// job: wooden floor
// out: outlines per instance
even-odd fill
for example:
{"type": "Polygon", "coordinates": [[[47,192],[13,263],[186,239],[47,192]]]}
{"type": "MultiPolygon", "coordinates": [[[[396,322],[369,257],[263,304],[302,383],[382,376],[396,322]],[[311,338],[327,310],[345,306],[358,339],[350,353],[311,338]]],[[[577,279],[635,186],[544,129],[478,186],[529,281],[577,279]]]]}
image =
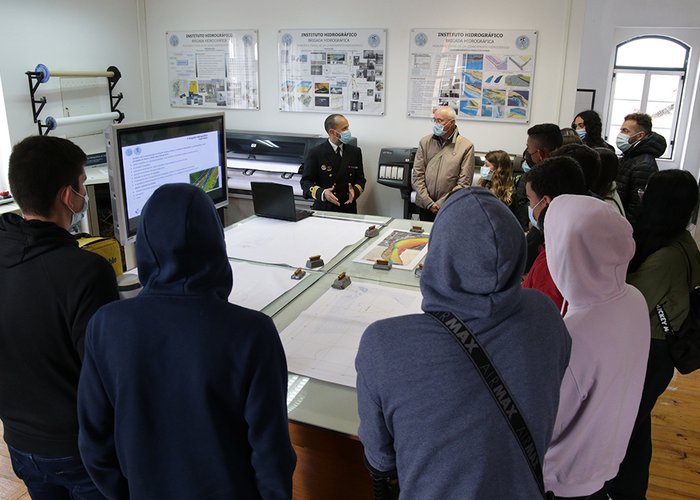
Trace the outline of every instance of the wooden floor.
{"type": "MultiPolygon", "coordinates": [[[[669,387],[657,403],[653,417],[653,460],[651,470],[651,482],[647,496],[648,500],[688,500],[700,498],[700,370],[686,377],[676,373],[669,387]]],[[[29,496],[21,482],[14,476],[5,444],[0,439],[0,500],[29,500],[29,496]]],[[[3,427],[0,423],[0,434],[3,427]]]]}

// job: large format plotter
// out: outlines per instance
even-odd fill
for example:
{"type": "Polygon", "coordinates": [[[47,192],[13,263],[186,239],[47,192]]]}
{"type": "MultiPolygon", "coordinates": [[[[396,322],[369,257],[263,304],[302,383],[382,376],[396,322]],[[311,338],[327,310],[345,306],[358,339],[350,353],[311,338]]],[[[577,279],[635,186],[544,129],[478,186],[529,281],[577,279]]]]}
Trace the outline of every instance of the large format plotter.
{"type": "Polygon", "coordinates": [[[300,185],[300,168],[308,151],[323,141],[325,137],[299,134],[288,134],[264,132],[249,132],[227,131],[226,136],[228,187],[230,193],[250,195],[250,181],[269,182],[292,185],[297,196],[302,196],[300,185]]]}

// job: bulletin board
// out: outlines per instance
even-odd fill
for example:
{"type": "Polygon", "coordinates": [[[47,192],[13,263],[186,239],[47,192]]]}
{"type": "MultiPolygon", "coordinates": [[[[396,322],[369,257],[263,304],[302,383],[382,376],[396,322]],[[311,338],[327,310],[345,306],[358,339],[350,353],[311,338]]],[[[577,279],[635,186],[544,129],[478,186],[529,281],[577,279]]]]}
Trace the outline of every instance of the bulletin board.
{"type": "Polygon", "coordinates": [[[385,109],[386,29],[309,29],[305,30],[280,30],[278,39],[279,61],[279,110],[296,112],[349,113],[371,115],[384,115],[385,109]]]}
{"type": "Polygon", "coordinates": [[[227,108],[232,109],[259,109],[259,83],[258,34],[256,30],[225,30],[221,31],[188,31],[166,32],[169,84],[169,96],[171,107],[227,108]]]}
{"type": "Polygon", "coordinates": [[[437,106],[450,106],[455,110],[458,118],[504,122],[528,122],[530,115],[537,40],[537,31],[529,30],[432,29],[411,29],[410,38],[408,86],[408,117],[432,117],[432,109],[437,106]]]}

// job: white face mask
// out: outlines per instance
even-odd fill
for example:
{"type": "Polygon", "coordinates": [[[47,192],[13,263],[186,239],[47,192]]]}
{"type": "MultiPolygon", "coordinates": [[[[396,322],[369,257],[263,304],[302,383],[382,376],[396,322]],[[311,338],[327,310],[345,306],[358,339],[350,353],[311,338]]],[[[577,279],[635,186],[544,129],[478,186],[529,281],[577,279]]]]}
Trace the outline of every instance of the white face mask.
{"type": "Polygon", "coordinates": [[[480,175],[482,179],[487,180],[492,180],[492,176],[493,174],[490,168],[489,167],[484,165],[485,166],[480,167],[480,175]]]}
{"type": "Polygon", "coordinates": [[[71,190],[77,195],[82,198],[83,198],[84,202],[82,209],[80,211],[76,212],[71,209],[69,205],[68,209],[72,212],[72,217],[70,227],[72,227],[80,223],[84,217],[88,209],[89,197],[86,191],[86,195],[82,195],[76,191],[71,187],[71,190]]]}

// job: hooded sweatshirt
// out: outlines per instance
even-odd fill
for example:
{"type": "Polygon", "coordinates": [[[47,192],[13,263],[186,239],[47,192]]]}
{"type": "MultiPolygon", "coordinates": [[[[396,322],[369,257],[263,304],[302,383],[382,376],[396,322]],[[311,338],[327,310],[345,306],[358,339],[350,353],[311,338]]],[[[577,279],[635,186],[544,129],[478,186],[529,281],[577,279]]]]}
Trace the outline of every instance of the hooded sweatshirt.
{"type": "Polygon", "coordinates": [[[213,204],[203,190],[187,184],[169,184],[157,189],[145,206],[138,231],[137,252],[140,279],[144,286],[139,296],[103,307],[89,324],[85,352],[85,361],[79,387],[80,451],[87,468],[99,489],[111,499],[225,499],[240,498],[291,499],[291,481],[296,459],[289,440],[286,404],[287,374],[284,353],[275,327],[268,316],[227,302],[232,285],[232,273],[226,255],[223,231],[213,204]]]}
{"type": "Polygon", "coordinates": [[[5,441],[11,446],[24,452],[53,457],[77,456],[78,422],[76,412],[76,397],[87,323],[94,312],[102,305],[118,298],[115,274],[110,264],[101,256],[79,248],[76,239],[67,231],[53,223],[34,220],[28,221],[14,213],[0,216],[0,351],[0,417],[3,421],[5,441]]]}
{"type": "Polygon", "coordinates": [[[544,478],[547,489],[562,497],[575,497],[589,495],[601,489],[606,481],[614,477],[624,456],[638,410],[644,381],[650,343],[650,327],[646,303],[640,291],[625,283],[627,267],[635,248],[630,224],[609,204],[589,196],[563,195],[552,200],[545,217],[545,238],[547,242],[547,260],[552,277],[568,305],[564,320],[572,338],[571,359],[562,384],[556,427],[544,463],[544,478]]]}
{"type": "MultiPolygon", "coordinates": [[[[371,324],[363,334],[356,360],[358,405],[360,418],[359,434],[369,467],[381,472],[397,471],[402,499],[481,499],[486,498],[537,499],[539,491],[519,444],[484,382],[454,337],[429,314],[416,314],[382,320],[371,324]]],[[[539,292],[521,288],[520,281],[524,267],[525,237],[514,215],[493,194],[482,188],[466,188],[450,196],[440,211],[430,235],[429,248],[420,284],[424,311],[451,311],[468,325],[485,348],[517,402],[533,436],[539,456],[543,458],[554,424],[561,380],[568,362],[570,341],[560,315],[550,299],[539,292]]]]}

